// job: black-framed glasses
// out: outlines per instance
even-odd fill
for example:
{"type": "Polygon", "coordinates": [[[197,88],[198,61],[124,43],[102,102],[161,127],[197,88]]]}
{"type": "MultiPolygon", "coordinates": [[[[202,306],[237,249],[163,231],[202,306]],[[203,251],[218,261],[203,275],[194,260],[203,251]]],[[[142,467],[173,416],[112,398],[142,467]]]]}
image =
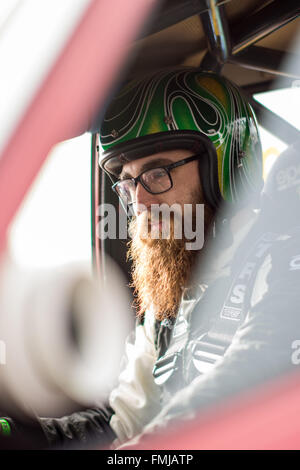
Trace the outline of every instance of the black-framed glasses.
{"type": "Polygon", "coordinates": [[[160,194],[169,191],[173,186],[172,178],[170,173],[173,169],[186,164],[199,158],[201,154],[197,154],[185,159],[167,165],[156,167],[146,170],[145,170],[136,177],[128,178],[118,181],[112,185],[112,188],[125,204],[133,204],[135,201],[136,188],[139,181],[145,190],[152,194],[160,194]]]}

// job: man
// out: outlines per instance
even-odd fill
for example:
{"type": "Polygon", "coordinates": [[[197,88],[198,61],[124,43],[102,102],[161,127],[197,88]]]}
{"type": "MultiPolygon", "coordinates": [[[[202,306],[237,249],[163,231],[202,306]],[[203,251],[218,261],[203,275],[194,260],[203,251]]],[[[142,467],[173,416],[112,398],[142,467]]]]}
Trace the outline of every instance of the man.
{"type": "Polygon", "coordinates": [[[111,392],[108,405],[59,419],[40,418],[40,424],[50,444],[60,446],[94,437],[96,443],[110,443],[115,447],[144,432],[162,428],[175,417],[183,415],[197,396],[196,405],[209,403],[228,395],[240,386],[232,380],[232,376],[239,375],[248,363],[255,364],[257,348],[249,339],[243,328],[250,307],[249,301],[262,258],[250,253],[246,272],[241,264],[241,254],[245,255],[245,240],[253,225],[255,217],[249,203],[261,188],[261,149],[255,117],[250,106],[233,84],[222,77],[190,68],[181,68],[162,71],[132,82],[122,89],[107,110],[100,134],[101,147],[100,165],[110,176],[123,205],[130,207],[133,217],[130,223],[131,242],[129,252],[133,265],[132,281],[135,291],[138,317],[133,341],[126,344],[126,361],[120,374],[118,386],[111,392]],[[172,216],[169,237],[163,237],[165,218],[154,217],[151,208],[162,205],[178,207],[172,216]],[[205,229],[204,249],[189,249],[203,228],[196,209],[204,203],[205,229]],[[178,227],[184,226],[184,208],[192,210],[190,236],[175,237],[178,227]],[[251,354],[245,357],[245,344],[251,354]]]}
{"type": "MultiPolygon", "coordinates": [[[[208,286],[220,278],[223,291],[216,295],[218,309],[228,285],[222,281],[228,277],[225,264],[231,262],[237,248],[253,222],[253,211],[246,207],[254,193],[258,193],[261,186],[261,149],[255,117],[248,103],[232,83],[216,75],[189,68],[181,68],[155,73],[145,78],[131,82],[123,88],[108,109],[101,130],[100,140],[102,147],[100,165],[110,176],[123,205],[132,208],[134,217],[130,224],[131,241],[129,255],[133,262],[132,278],[137,300],[138,322],[135,342],[127,366],[122,373],[120,386],[110,395],[110,403],[114,411],[110,423],[121,443],[142,431],[144,426],[152,420],[171,395],[190,381],[178,376],[184,367],[178,352],[185,347],[188,319],[198,302],[201,313],[201,298],[208,286]],[[205,242],[203,250],[186,250],[186,238],[176,239],[172,235],[166,239],[153,239],[150,229],[157,229],[157,220],[153,220],[152,208],[163,203],[169,207],[177,204],[182,208],[189,204],[193,207],[193,229],[200,221],[195,217],[197,205],[205,204],[205,242]],[[205,268],[204,254],[214,236],[218,242],[213,241],[214,257],[205,268]],[[191,269],[200,264],[200,276],[193,276],[191,269]],[[148,236],[140,237],[146,226],[149,230],[148,236]],[[172,341],[173,332],[180,331],[176,340],[172,341]],[[220,212],[221,203],[226,207],[220,212]]],[[[164,227],[158,225],[161,234],[164,227]]]]}

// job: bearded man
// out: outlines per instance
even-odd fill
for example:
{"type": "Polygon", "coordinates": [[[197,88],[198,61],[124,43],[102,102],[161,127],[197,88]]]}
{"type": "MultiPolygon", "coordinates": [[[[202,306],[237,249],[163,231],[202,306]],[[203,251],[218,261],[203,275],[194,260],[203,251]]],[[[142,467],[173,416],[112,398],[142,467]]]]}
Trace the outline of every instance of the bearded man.
{"type": "MultiPolygon", "coordinates": [[[[107,405],[59,419],[41,418],[40,424],[50,444],[60,446],[93,437],[99,442],[112,443],[115,447],[139,434],[162,411],[170,396],[189,386],[195,377],[211,371],[222,357],[233,339],[234,333],[226,337],[227,344],[215,341],[216,334],[209,335],[212,315],[216,315],[222,306],[230,275],[228,268],[243,239],[253,224],[254,214],[247,204],[262,186],[261,148],[255,116],[250,106],[236,86],[223,77],[191,68],[180,68],[161,71],[131,82],[122,88],[107,110],[100,132],[101,149],[99,162],[101,167],[110,177],[122,204],[131,210],[129,256],[133,261],[132,284],[135,291],[137,314],[137,324],[132,338],[128,340],[118,386],[111,392],[107,405]],[[161,216],[152,209],[163,206],[176,208],[167,227],[164,212],[161,216]],[[194,310],[197,305],[197,329],[191,330],[194,310]],[[215,302],[207,312],[206,291],[215,302]],[[213,258],[203,259],[211,244],[213,248],[213,258]],[[201,343],[207,349],[200,354],[194,346],[201,343]],[[220,205],[225,206],[225,213],[220,212],[220,205]],[[194,266],[199,274],[194,276],[194,266]]],[[[237,309],[227,307],[221,327],[226,331],[228,321],[236,326],[245,319],[237,309]]]]}
{"type": "Polygon", "coordinates": [[[99,162],[101,167],[110,177],[123,206],[131,211],[129,255],[133,262],[132,285],[135,291],[138,317],[134,341],[127,351],[127,364],[120,376],[120,384],[110,395],[109,402],[113,412],[109,423],[117,437],[115,445],[125,442],[142,431],[160,411],[172,396],[192,382],[194,377],[210,370],[229,346],[209,344],[210,340],[205,341],[213,354],[203,352],[201,362],[188,355],[194,340],[191,327],[192,313],[198,305],[197,317],[201,323],[199,338],[208,333],[210,318],[219,312],[228,284],[228,267],[243,239],[253,224],[254,216],[252,209],[247,206],[253,195],[258,193],[262,185],[261,148],[255,116],[250,106],[237,88],[223,77],[190,68],[180,68],[157,72],[126,85],[111,103],[106,113],[100,132],[101,152],[99,162]],[[165,231],[166,217],[159,218],[153,209],[164,206],[169,208],[177,206],[169,226],[165,231]],[[215,297],[210,314],[205,313],[205,292],[215,297]],[[202,235],[205,240],[202,249],[190,249],[194,240],[202,235]],[[213,257],[206,258],[206,252],[213,248],[213,257]],[[192,218],[183,217],[188,207],[192,218]],[[176,237],[180,227],[183,236],[176,237]],[[205,207],[203,212],[198,211],[198,207],[205,207]],[[193,272],[197,265],[197,277],[193,272]],[[191,236],[186,237],[186,228],[191,236]],[[215,286],[217,280],[222,287],[215,286]]]}

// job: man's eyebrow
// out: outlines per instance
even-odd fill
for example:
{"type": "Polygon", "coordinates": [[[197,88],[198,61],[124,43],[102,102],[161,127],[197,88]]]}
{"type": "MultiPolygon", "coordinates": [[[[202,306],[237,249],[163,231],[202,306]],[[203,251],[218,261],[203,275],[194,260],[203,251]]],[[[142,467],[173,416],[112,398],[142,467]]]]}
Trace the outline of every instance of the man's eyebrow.
{"type": "MultiPolygon", "coordinates": [[[[172,163],[172,160],[165,158],[159,158],[155,160],[152,160],[149,162],[144,163],[141,168],[139,174],[149,169],[155,168],[166,165],[172,163]]],[[[128,178],[132,178],[132,176],[130,173],[126,172],[121,172],[120,179],[120,180],[128,178]]]]}

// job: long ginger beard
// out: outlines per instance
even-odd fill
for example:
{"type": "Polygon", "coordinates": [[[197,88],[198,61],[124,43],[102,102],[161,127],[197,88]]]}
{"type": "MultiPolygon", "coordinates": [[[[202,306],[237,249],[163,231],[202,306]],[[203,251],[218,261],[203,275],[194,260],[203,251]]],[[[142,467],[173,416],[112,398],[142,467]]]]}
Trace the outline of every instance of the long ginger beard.
{"type": "Polygon", "coordinates": [[[132,260],[132,282],[130,286],[134,288],[135,296],[135,301],[137,309],[137,315],[142,316],[146,310],[152,306],[156,319],[160,321],[164,319],[176,317],[178,309],[184,288],[190,280],[193,267],[197,258],[198,251],[194,250],[188,250],[184,247],[187,241],[184,237],[178,239],[174,237],[174,224],[179,222],[171,218],[170,223],[169,238],[164,238],[160,232],[160,238],[152,238],[150,233],[151,227],[148,220],[148,214],[145,210],[139,217],[134,219],[130,222],[129,231],[132,239],[129,243],[128,258],[132,260]]]}

